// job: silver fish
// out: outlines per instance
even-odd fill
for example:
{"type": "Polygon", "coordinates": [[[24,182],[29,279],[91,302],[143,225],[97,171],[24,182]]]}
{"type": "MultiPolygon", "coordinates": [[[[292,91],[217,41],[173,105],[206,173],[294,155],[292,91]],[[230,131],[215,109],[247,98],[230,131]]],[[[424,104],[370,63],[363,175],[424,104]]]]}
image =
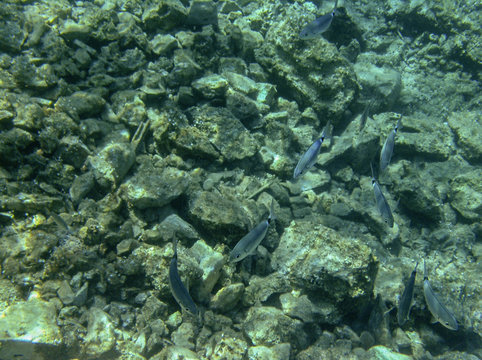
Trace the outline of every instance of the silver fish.
{"type": "Polygon", "coordinates": [[[375,198],[378,209],[384,220],[389,226],[389,227],[393,227],[394,223],[394,219],[389,205],[381,190],[381,189],[374,175],[373,167],[371,164],[372,174],[372,184],[374,191],[375,198]]]}
{"type": "Polygon", "coordinates": [[[177,261],[177,239],[174,239],[174,254],[170,264],[169,271],[169,283],[171,292],[173,296],[182,309],[195,316],[199,315],[198,314],[198,310],[188,291],[182,282],[178,272],[177,261]]]}
{"type": "Polygon", "coordinates": [[[455,317],[440,301],[438,297],[433,290],[429,282],[426,268],[424,259],[424,282],[423,286],[424,290],[424,295],[426,302],[427,306],[435,320],[441,323],[442,325],[451,330],[458,330],[458,325],[455,317]]]}
{"type": "Polygon", "coordinates": [[[304,174],[315,164],[322,145],[325,139],[329,135],[327,135],[331,126],[329,122],[324,128],[321,135],[308,149],[303,155],[300,159],[294,171],[293,178],[295,179],[299,176],[304,174]]]}
{"type": "Polygon", "coordinates": [[[328,29],[335,15],[337,6],[338,0],[337,0],[334,7],[332,11],[322,16],[317,18],[303,28],[299,35],[299,39],[308,40],[317,38],[324,32],[328,29]]]}
{"type": "Polygon", "coordinates": [[[271,206],[270,213],[267,219],[261,222],[253,229],[240,240],[233,249],[230,254],[230,262],[238,262],[242,260],[249,255],[251,255],[266,235],[269,227],[272,221],[276,219],[274,212],[274,201],[272,201],[271,206]]]}
{"type": "Polygon", "coordinates": [[[399,302],[398,310],[397,315],[399,326],[403,326],[408,320],[412,301],[413,299],[414,287],[418,262],[417,262],[415,267],[410,276],[407,282],[404,290],[399,302]]]}
{"type": "Polygon", "coordinates": [[[385,170],[388,166],[391,160],[391,159],[393,152],[395,142],[395,138],[398,131],[401,127],[401,121],[402,117],[400,117],[397,122],[397,124],[393,130],[391,131],[384,144],[382,148],[382,150],[380,154],[380,170],[381,172],[385,170]]]}

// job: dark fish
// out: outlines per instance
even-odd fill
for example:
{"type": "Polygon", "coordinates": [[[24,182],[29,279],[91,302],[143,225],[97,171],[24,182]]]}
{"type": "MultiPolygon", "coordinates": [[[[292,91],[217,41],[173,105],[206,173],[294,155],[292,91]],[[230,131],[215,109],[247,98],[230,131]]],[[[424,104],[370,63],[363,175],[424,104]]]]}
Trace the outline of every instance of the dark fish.
{"type": "Polygon", "coordinates": [[[402,117],[400,117],[397,122],[397,124],[393,130],[391,131],[384,144],[382,148],[382,150],[380,154],[380,170],[381,172],[385,170],[388,166],[390,162],[393,152],[395,140],[395,137],[399,128],[401,128],[401,121],[402,117]]]}
{"type": "Polygon", "coordinates": [[[195,316],[199,315],[198,314],[198,310],[188,291],[182,282],[178,272],[177,261],[177,239],[174,239],[174,254],[170,264],[169,271],[169,283],[172,295],[180,306],[184,310],[195,316]]]}
{"type": "Polygon", "coordinates": [[[451,330],[458,330],[458,325],[455,317],[440,301],[438,297],[433,290],[429,282],[425,264],[425,259],[424,261],[424,282],[423,286],[424,290],[424,295],[426,302],[427,306],[435,320],[441,323],[442,325],[451,330]]]}
{"type": "Polygon", "coordinates": [[[407,322],[409,317],[410,309],[413,297],[417,266],[418,266],[418,261],[409,278],[399,302],[398,311],[397,315],[399,326],[403,326],[407,322]]]}
{"type": "Polygon", "coordinates": [[[309,148],[303,155],[300,159],[294,171],[293,179],[295,179],[299,176],[306,173],[316,162],[319,153],[324,140],[329,132],[331,126],[329,122],[324,128],[321,135],[309,148]]]}
{"type": "Polygon", "coordinates": [[[333,9],[330,13],[323,15],[307,25],[303,28],[299,35],[300,39],[307,40],[316,38],[328,29],[332,21],[336,11],[338,1],[336,1],[333,9]]]}
{"type": "Polygon", "coordinates": [[[362,130],[364,127],[368,118],[370,108],[372,105],[374,101],[375,100],[371,100],[371,101],[367,103],[363,112],[361,116],[359,130],[362,130]]]}
{"type": "Polygon", "coordinates": [[[274,213],[274,201],[272,201],[271,206],[270,213],[267,219],[260,223],[239,241],[233,249],[230,254],[230,261],[237,262],[252,254],[265,236],[272,221],[276,219],[274,213]]]}
{"type": "Polygon", "coordinates": [[[394,219],[391,210],[387,201],[383,194],[379,185],[375,177],[372,164],[371,163],[372,175],[372,184],[374,191],[375,198],[378,209],[384,220],[389,226],[389,227],[393,227],[394,223],[394,219]]]}

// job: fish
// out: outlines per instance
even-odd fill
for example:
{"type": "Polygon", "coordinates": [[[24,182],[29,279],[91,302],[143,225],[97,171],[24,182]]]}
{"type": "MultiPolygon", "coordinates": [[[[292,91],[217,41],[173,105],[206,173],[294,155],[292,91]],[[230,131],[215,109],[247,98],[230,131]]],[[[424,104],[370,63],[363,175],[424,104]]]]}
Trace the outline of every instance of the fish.
{"type": "Polygon", "coordinates": [[[416,272],[418,265],[418,261],[415,267],[410,276],[407,282],[404,290],[400,299],[398,309],[397,315],[399,326],[403,326],[408,320],[412,301],[413,299],[415,279],[416,277],[416,272]]]}
{"type": "Polygon", "coordinates": [[[458,330],[458,325],[457,321],[455,317],[440,301],[438,297],[433,290],[429,281],[425,264],[425,259],[424,262],[424,280],[423,284],[424,294],[425,300],[428,308],[435,320],[447,328],[454,331],[458,330]]]}
{"type": "Polygon", "coordinates": [[[322,145],[326,137],[329,136],[331,125],[329,122],[324,128],[321,135],[308,149],[299,160],[297,165],[294,170],[293,179],[296,179],[298,176],[303,175],[315,164],[322,145]]]}
{"type": "Polygon", "coordinates": [[[266,235],[270,224],[276,219],[274,212],[274,199],[271,203],[270,213],[267,219],[262,221],[239,241],[230,253],[230,262],[238,262],[242,260],[246,257],[252,254],[263,239],[266,235]]]}
{"type": "Polygon", "coordinates": [[[388,166],[391,160],[392,154],[393,156],[393,151],[395,142],[395,138],[398,131],[401,127],[401,124],[402,116],[398,119],[397,124],[393,130],[391,131],[386,140],[382,148],[380,155],[380,170],[381,172],[385,170],[388,166]]]}
{"type": "Polygon", "coordinates": [[[368,118],[368,116],[370,108],[374,102],[374,100],[371,100],[371,101],[367,103],[363,112],[360,119],[360,125],[359,130],[362,130],[364,127],[368,118]]]}
{"type": "Polygon", "coordinates": [[[371,163],[372,179],[372,184],[374,191],[375,198],[378,209],[384,221],[388,224],[391,229],[394,224],[394,219],[389,205],[385,197],[382,192],[380,187],[375,177],[373,167],[371,163]]]}
{"type": "Polygon", "coordinates": [[[177,239],[174,239],[174,254],[171,260],[169,270],[169,283],[171,292],[176,301],[183,310],[191,314],[191,315],[198,316],[199,313],[196,305],[190,295],[187,289],[182,282],[178,272],[177,259],[177,239]]]}
{"type": "Polygon", "coordinates": [[[334,5],[333,10],[328,13],[317,18],[302,29],[298,37],[303,40],[308,40],[317,38],[330,27],[332,21],[335,15],[337,7],[338,0],[336,0],[334,5]]]}

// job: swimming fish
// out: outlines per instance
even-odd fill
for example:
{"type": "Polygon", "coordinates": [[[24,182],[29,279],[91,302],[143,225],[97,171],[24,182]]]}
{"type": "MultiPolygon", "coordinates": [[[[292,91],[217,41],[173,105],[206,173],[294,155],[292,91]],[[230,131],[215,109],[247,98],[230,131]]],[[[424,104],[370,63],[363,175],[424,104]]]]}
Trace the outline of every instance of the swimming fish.
{"type": "Polygon", "coordinates": [[[318,37],[329,28],[335,14],[337,7],[338,0],[336,0],[333,10],[330,12],[317,18],[303,28],[299,35],[299,38],[305,40],[314,39],[318,37]]]}
{"type": "Polygon", "coordinates": [[[271,203],[270,213],[267,219],[261,222],[238,242],[231,252],[230,255],[230,261],[234,262],[238,262],[240,261],[249,255],[251,255],[266,235],[268,228],[272,221],[276,219],[274,212],[274,200],[271,203]]]}
{"type": "Polygon", "coordinates": [[[372,184],[374,191],[375,198],[378,209],[384,220],[389,226],[389,227],[393,227],[394,223],[394,219],[391,210],[387,201],[383,194],[379,185],[375,177],[372,164],[370,164],[372,173],[372,184]]]}
{"type": "Polygon", "coordinates": [[[408,321],[410,309],[413,297],[417,266],[418,266],[418,261],[415,267],[410,276],[407,282],[404,290],[399,302],[398,311],[397,315],[399,326],[402,326],[408,321]]]}
{"type": "Polygon", "coordinates": [[[175,299],[182,309],[195,316],[199,315],[198,314],[198,310],[188,291],[182,282],[178,272],[177,261],[177,239],[174,239],[174,254],[170,264],[169,271],[169,283],[172,295],[175,299]]]}
{"type": "Polygon", "coordinates": [[[397,124],[393,130],[391,131],[384,144],[382,148],[382,150],[380,154],[380,171],[384,171],[386,169],[390,162],[393,152],[395,140],[395,135],[396,137],[397,132],[401,127],[401,122],[402,116],[398,119],[397,124]]]}
{"type": "Polygon", "coordinates": [[[433,290],[429,282],[426,268],[424,259],[424,281],[423,285],[424,291],[424,295],[427,305],[427,306],[435,320],[439,322],[448,329],[457,331],[458,325],[455,317],[440,301],[438,297],[433,290]]]}
{"type": "Polygon", "coordinates": [[[293,179],[295,179],[299,176],[306,173],[316,162],[319,153],[324,140],[329,134],[331,126],[329,122],[324,128],[321,135],[308,149],[303,155],[300,159],[294,171],[293,179]]]}

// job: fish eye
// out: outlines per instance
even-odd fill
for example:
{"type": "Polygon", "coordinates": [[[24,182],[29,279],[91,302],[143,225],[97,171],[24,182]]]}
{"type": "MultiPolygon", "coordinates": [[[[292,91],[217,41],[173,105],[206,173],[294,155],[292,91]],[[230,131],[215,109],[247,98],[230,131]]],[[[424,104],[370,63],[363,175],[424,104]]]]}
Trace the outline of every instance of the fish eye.
{"type": "Polygon", "coordinates": [[[240,254],[238,254],[237,253],[236,258],[239,258],[240,256],[240,254]]]}

